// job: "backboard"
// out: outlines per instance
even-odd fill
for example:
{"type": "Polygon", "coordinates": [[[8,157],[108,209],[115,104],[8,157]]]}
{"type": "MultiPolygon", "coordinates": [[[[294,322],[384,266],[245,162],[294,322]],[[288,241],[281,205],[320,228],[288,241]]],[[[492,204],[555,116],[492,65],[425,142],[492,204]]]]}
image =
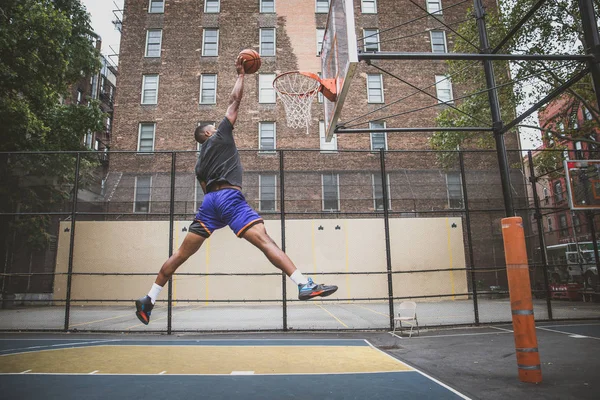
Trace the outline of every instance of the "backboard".
{"type": "Polygon", "coordinates": [[[565,160],[564,165],[568,195],[569,205],[572,210],[583,210],[600,209],[600,160],[565,160]]]}
{"type": "Polygon", "coordinates": [[[335,101],[331,101],[324,96],[323,100],[325,117],[326,141],[330,142],[333,136],[336,125],[340,116],[343,104],[349,88],[352,77],[358,64],[358,55],[353,0],[330,0],[330,8],[322,45],[321,56],[322,80],[334,80],[336,97],[335,101]]]}

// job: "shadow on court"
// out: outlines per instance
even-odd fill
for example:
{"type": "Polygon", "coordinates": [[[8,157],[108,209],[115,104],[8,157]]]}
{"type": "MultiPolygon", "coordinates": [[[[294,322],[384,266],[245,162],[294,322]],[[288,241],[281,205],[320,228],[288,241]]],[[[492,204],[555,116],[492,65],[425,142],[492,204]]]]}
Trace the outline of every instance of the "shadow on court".
{"type": "Polygon", "coordinates": [[[600,322],[540,323],[537,330],[544,382],[538,385],[518,382],[513,334],[510,325],[492,326],[477,328],[422,331],[420,336],[397,338],[387,333],[349,333],[209,335],[159,335],[7,334],[0,336],[0,391],[3,399],[80,399],[133,398],[156,399],[180,398],[233,399],[298,399],[313,398],[336,399],[496,399],[517,398],[540,399],[597,399],[600,392],[597,367],[600,354],[600,322]]]}

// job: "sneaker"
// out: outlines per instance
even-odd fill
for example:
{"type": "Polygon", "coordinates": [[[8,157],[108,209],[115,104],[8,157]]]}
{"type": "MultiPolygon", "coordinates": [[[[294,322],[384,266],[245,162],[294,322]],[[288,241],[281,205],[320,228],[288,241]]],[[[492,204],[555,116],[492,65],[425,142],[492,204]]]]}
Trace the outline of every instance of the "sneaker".
{"type": "Polygon", "coordinates": [[[143,324],[148,325],[150,318],[151,312],[154,305],[153,305],[149,296],[144,297],[139,299],[135,301],[137,312],[136,310],[136,315],[143,324]]]}
{"type": "Polygon", "coordinates": [[[338,287],[333,285],[331,286],[319,284],[314,283],[311,278],[308,278],[308,283],[302,285],[298,285],[299,290],[299,294],[298,298],[301,300],[307,300],[318,296],[325,297],[330,295],[337,291],[338,287]]]}

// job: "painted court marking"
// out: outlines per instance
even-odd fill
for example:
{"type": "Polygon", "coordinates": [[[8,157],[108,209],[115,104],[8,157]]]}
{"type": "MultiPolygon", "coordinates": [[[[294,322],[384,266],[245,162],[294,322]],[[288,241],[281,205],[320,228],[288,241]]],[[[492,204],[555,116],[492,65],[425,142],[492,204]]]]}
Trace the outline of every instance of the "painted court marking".
{"type": "MultiPolygon", "coordinates": [[[[536,329],[538,329],[555,333],[566,335],[570,337],[579,338],[584,338],[591,339],[600,340],[600,337],[588,336],[578,335],[574,334],[571,332],[566,332],[558,330],[546,328],[547,327],[536,327],[536,329]]],[[[569,325],[565,325],[563,326],[567,326],[569,325]]]]}

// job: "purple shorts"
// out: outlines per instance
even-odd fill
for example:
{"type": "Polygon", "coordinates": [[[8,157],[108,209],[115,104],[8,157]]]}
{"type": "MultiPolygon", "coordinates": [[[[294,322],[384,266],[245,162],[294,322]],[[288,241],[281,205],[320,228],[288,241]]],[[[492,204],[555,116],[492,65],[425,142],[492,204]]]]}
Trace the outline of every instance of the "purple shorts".
{"type": "Polygon", "coordinates": [[[198,211],[193,222],[190,226],[189,231],[207,238],[216,230],[228,225],[238,237],[242,237],[245,232],[251,227],[258,223],[263,223],[263,219],[259,216],[257,212],[248,205],[241,191],[234,189],[223,189],[216,191],[207,193],[204,197],[202,204],[198,211]]]}

